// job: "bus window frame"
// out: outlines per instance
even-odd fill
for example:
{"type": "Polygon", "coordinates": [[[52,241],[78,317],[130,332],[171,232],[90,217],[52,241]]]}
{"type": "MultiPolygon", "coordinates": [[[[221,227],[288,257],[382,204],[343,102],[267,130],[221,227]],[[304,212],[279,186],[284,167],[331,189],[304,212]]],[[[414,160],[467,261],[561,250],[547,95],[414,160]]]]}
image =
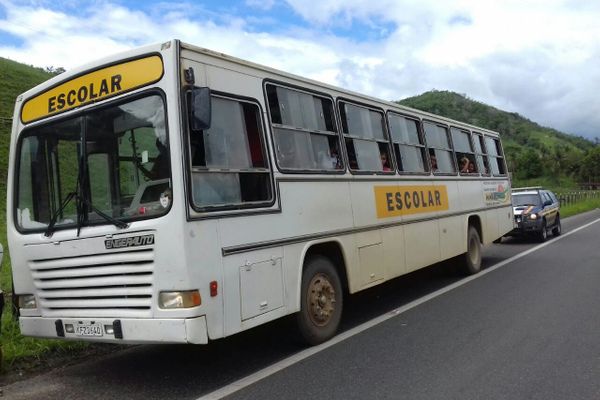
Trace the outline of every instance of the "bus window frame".
{"type": "Polygon", "coordinates": [[[259,136],[261,140],[261,149],[267,165],[269,177],[268,181],[270,185],[270,200],[261,202],[251,202],[227,205],[219,205],[200,207],[196,205],[193,199],[193,188],[192,177],[193,173],[190,141],[192,132],[189,120],[189,110],[190,104],[187,96],[194,85],[186,85],[181,87],[182,109],[181,115],[182,127],[182,136],[183,142],[181,147],[184,155],[183,177],[185,182],[187,207],[187,216],[188,220],[197,220],[209,218],[236,217],[241,214],[245,215],[272,212],[272,207],[276,203],[278,188],[276,187],[273,175],[273,167],[270,159],[264,117],[264,111],[259,100],[251,97],[238,95],[226,92],[211,90],[211,98],[217,97],[240,102],[245,102],[257,106],[258,116],[259,120],[257,125],[260,131],[259,136]],[[189,212],[190,208],[198,215],[194,215],[189,212]]]}
{"type": "Polygon", "coordinates": [[[482,139],[480,142],[481,152],[479,155],[476,151],[475,153],[477,158],[478,155],[482,157],[482,161],[483,165],[481,165],[484,171],[480,171],[481,176],[487,177],[491,176],[491,169],[489,165],[489,157],[487,152],[487,148],[485,144],[485,135],[481,132],[474,130],[472,132],[473,137],[477,137],[477,140],[482,139]],[[487,159],[487,167],[488,173],[485,172],[486,166],[484,162],[484,158],[487,159]]]}
{"type": "Polygon", "coordinates": [[[495,136],[487,134],[484,134],[484,143],[486,138],[489,138],[495,142],[498,146],[496,150],[500,153],[496,155],[491,155],[487,152],[488,158],[488,163],[490,162],[489,159],[491,156],[497,160],[501,159],[503,164],[504,174],[492,174],[492,169],[490,166],[490,175],[496,177],[508,177],[508,169],[506,161],[506,157],[504,151],[502,143],[499,136],[495,136]]]}
{"type": "Polygon", "coordinates": [[[302,174],[315,175],[344,175],[347,171],[348,161],[343,150],[343,141],[341,135],[339,116],[335,108],[335,100],[333,96],[316,90],[282,81],[271,79],[263,79],[262,87],[266,111],[267,119],[264,123],[269,128],[266,132],[271,145],[273,161],[279,173],[289,175],[298,175],[302,174]],[[333,122],[335,131],[335,135],[328,131],[313,131],[306,129],[298,129],[298,131],[304,131],[336,137],[338,145],[338,157],[343,166],[339,169],[290,169],[282,168],[278,162],[274,128],[282,128],[286,129],[287,126],[273,123],[272,118],[267,91],[267,85],[270,85],[296,91],[310,95],[320,97],[331,101],[333,122]]]}
{"type": "Polygon", "coordinates": [[[425,171],[421,172],[407,171],[399,171],[399,165],[396,165],[396,172],[401,175],[412,176],[410,175],[419,176],[426,176],[431,174],[431,165],[429,157],[428,147],[426,143],[426,139],[424,134],[424,130],[421,118],[410,114],[396,111],[392,109],[388,109],[386,112],[386,122],[392,147],[393,157],[395,161],[399,155],[397,155],[394,147],[395,143],[392,137],[391,132],[389,116],[391,114],[415,121],[417,126],[417,130],[419,137],[422,142],[422,148],[425,153],[424,164],[425,162],[425,171]]]}
{"type": "Polygon", "coordinates": [[[426,118],[428,119],[422,119],[421,121],[424,137],[425,142],[427,147],[427,154],[429,162],[431,168],[430,155],[430,150],[436,150],[436,149],[448,152],[448,149],[442,149],[434,147],[430,147],[427,143],[427,137],[425,127],[425,123],[430,123],[436,125],[445,129],[449,145],[449,150],[451,155],[451,159],[454,166],[454,172],[436,172],[431,169],[430,172],[435,176],[458,176],[458,166],[456,162],[456,155],[452,139],[449,125],[432,119],[426,118]]]}
{"type": "MultiPolygon", "coordinates": [[[[468,135],[469,143],[471,148],[470,155],[474,158],[473,161],[477,166],[477,171],[472,173],[466,172],[460,172],[460,164],[457,156],[455,156],[457,163],[457,170],[459,175],[467,177],[472,176],[470,177],[480,176],[479,166],[477,164],[477,154],[474,145],[473,134],[471,130],[466,128],[455,125],[450,125],[450,134],[452,137],[452,129],[456,129],[468,135]]],[[[454,141],[453,146],[455,154],[456,155],[459,153],[468,154],[464,152],[458,152],[454,146],[454,141]]]]}
{"type": "MultiPolygon", "coordinates": [[[[168,145],[170,162],[169,175],[169,179],[171,183],[171,189],[173,189],[173,167],[174,163],[171,149],[169,120],[167,96],[163,89],[155,86],[143,90],[139,92],[131,93],[121,96],[108,98],[106,102],[96,103],[89,103],[84,106],[53,115],[51,117],[36,120],[28,124],[18,134],[15,156],[19,158],[19,161],[15,160],[15,170],[12,178],[14,183],[13,188],[13,225],[20,234],[27,234],[42,233],[46,231],[48,227],[39,228],[23,229],[18,223],[17,207],[19,199],[18,198],[20,191],[19,187],[21,183],[19,178],[21,166],[20,157],[24,138],[30,136],[27,131],[52,123],[59,123],[70,119],[83,117],[91,112],[100,111],[107,108],[113,107],[117,104],[125,104],[136,100],[154,95],[158,95],[163,101],[165,120],[165,132],[168,145]]],[[[164,213],[155,215],[132,217],[117,217],[119,221],[130,223],[164,217],[169,214],[173,206],[175,195],[173,193],[173,197],[164,213]]],[[[89,227],[105,225],[110,225],[110,222],[100,219],[90,222],[89,220],[81,227],[89,227]]],[[[54,227],[54,231],[67,230],[76,228],[76,223],[71,224],[62,224],[54,227]]],[[[84,132],[88,127],[84,126],[84,132]]],[[[92,179],[88,175],[87,180],[92,179]]],[[[87,165],[87,154],[85,160],[87,165]]]]}
{"type": "MultiPolygon", "coordinates": [[[[341,137],[341,145],[343,148],[343,152],[347,161],[347,170],[353,175],[369,175],[394,176],[397,172],[397,166],[395,160],[393,145],[386,116],[387,111],[380,107],[374,106],[368,103],[358,101],[345,97],[336,97],[335,112],[340,121],[339,133],[341,137]],[[348,136],[343,132],[343,128],[342,116],[340,110],[341,103],[346,103],[380,113],[383,119],[382,129],[389,152],[390,171],[380,171],[368,170],[352,169],[350,166],[349,156],[347,152],[347,148],[345,142],[346,137],[353,139],[358,139],[357,137],[348,135],[348,136]]],[[[378,140],[374,142],[380,143],[378,140]]]]}

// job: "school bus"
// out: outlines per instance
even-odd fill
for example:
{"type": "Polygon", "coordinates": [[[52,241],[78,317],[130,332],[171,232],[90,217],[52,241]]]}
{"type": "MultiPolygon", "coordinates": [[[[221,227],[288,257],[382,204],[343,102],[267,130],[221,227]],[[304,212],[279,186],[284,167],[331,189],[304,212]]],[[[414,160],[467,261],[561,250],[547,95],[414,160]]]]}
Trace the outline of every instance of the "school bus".
{"type": "Polygon", "coordinates": [[[294,313],[299,330],[307,343],[321,343],[334,335],[340,322],[345,296],[452,257],[470,274],[481,269],[482,246],[503,236],[513,228],[510,182],[498,133],[328,85],[174,40],[130,51],[63,73],[17,97],[11,138],[8,189],[8,239],[13,268],[14,286],[20,309],[20,329],[24,335],[65,339],[131,343],[167,342],[203,344],[294,313]]]}

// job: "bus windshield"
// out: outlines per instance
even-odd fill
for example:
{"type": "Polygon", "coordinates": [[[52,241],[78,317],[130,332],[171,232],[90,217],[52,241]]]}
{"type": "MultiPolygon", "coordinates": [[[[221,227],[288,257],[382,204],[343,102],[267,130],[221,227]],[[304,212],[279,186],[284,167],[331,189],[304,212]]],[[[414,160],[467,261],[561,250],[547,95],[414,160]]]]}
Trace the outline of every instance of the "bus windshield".
{"type": "Polygon", "coordinates": [[[23,132],[19,145],[17,177],[16,222],[21,230],[42,230],[52,225],[58,229],[83,224],[111,223],[109,219],[130,220],[152,217],[164,214],[169,208],[172,200],[169,156],[163,99],[156,94],[100,109],[87,111],[74,117],[34,127],[23,132]]]}

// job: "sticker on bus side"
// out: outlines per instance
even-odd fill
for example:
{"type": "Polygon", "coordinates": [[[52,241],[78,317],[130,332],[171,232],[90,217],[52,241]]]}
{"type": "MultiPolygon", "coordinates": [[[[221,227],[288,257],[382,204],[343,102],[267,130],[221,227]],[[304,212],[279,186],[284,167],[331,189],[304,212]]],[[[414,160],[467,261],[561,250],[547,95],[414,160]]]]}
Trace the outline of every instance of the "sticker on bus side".
{"type": "Polygon", "coordinates": [[[23,123],[28,123],[45,117],[63,112],[83,105],[129,91],[156,82],[161,79],[164,70],[162,60],[158,55],[151,56],[99,69],[67,81],[43,93],[29,99],[25,102],[21,111],[21,119],[23,123]]]}
{"type": "Polygon", "coordinates": [[[447,190],[446,186],[436,185],[429,185],[425,186],[375,186],[374,191],[376,204],[377,218],[385,218],[411,214],[448,210],[449,206],[447,190]]]}
{"type": "Polygon", "coordinates": [[[509,204],[511,203],[510,186],[507,181],[504,181],[499,183],[496,181],[485,181],[484,184],[484,198],[486,206],[493,206],[509,204]]]}

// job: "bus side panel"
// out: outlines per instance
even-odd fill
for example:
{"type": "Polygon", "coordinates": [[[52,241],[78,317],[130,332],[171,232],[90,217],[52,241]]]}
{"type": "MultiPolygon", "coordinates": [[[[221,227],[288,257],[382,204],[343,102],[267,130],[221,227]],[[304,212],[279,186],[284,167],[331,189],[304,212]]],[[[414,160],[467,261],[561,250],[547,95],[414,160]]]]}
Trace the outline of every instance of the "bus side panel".
{"type": "Polygon", "coordinates": [[[432,220],[411,224],[407,224],[404,229],[404,234],[406,254],[406,261],[407,273],[435,263],[440,261],[440,249],[439,220],[432,220]]]}
{"type": "Polygon", "coordinates": [[[352,228],[352,208],[350,204],[349,186],[348,182],[279,182],[279,191],[282,212],[262,215],[258,217],[252,216],[233,218],[225,218],[220,221],[222,246],[226,247],[257,244],[276,240],[294,239],[301,236],[352,228]]]}
{"type": "Polygon", "coordinates": [[[405,252],[404,226],[395,226],[393,227],[382,230],[382,236],[384,247],[384,264],[386,269],[385,274],[386,278],[389,279],[405,274],[407,272],[405,252]]]}
{"type": "Polygon", "coordinates": [[[511,231],[514,227],[514,222],[513,209],[510,205],[505,208],[501,208],[496,210],[498,221],[499,232],[497,232],[497,237],[491,238],[490,242],[502,236],[511,231]]]}
{"type": "MultiPolygon", "coordinates": [[[[466,251],[466,226],[467,214],[449,217],[439,219],[440,231],[440,250],[441,260],[448,259],[466,251]]],[[[459,183],[450,181],[445,183],[448,193],[449,209],[446,213],[452,213],[461,212],[481,205],[475,203],[471,194],[459,193],[459,186],[471,193],[475,183],[469,182],[463,182],[459,183]]]]}
{"type": "Polygon", "coordinates": [[[285,315],[284,301],[285,295],[284,285],[283,252],[281,246],[233,255],[224,258],[223,268],[224,272],[224,286],[222,291],[224,298],[224,335],[227,336],[258,325],[285,315]]]}
{"type": "Polygon", "coordinates": [[[467,230],[467,223],[468,215],[460,215],[457,216],[440,219],[440,232],[441,260],[445,260],[466,252],[467,246],[466,240],[467,230]]]}
{"type": "MultiPolygon", "coordinates": [[[[359,264],[359,271],[355,282],[356,286],[351,290],[360,290],[380,283],[387,279],[386,272],[392,265],[387,263],[394,261],[385,257],[383,240],[380,229],[375,229],[368,231],[355,234],[355,254],[359,264]]],[[[377,218],[377,214],[375,206],[376,202],[374,186],[396,186],[395,183],[382,181],[375,183],[369,181],[365,182],[356,181],[350,185],[350,191],[352,199],[352,208],[354,227],[375,226],[383,221],[377,218]]],[[[393,218],[387,218],[385,222],[392,222],[401,218],[395,217],[393,218]]]]}

